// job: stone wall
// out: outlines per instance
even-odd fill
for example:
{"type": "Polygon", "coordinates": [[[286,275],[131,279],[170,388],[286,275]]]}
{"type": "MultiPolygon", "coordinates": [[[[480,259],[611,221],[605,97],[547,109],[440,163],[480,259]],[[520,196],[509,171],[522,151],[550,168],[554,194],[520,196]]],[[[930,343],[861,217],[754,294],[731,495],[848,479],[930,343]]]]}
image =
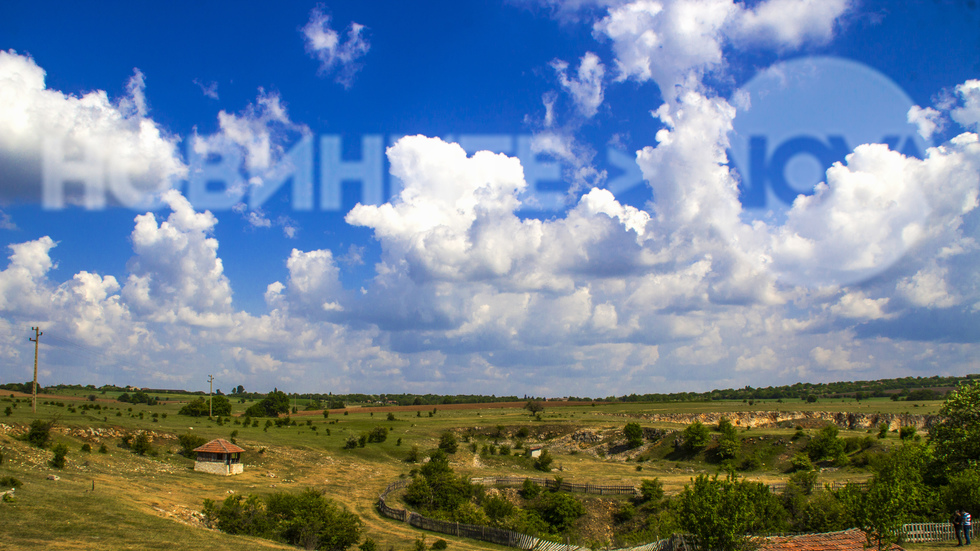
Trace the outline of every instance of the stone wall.
{"type": "Polygon", "coordinates": [[[228,475],[241,474],[243,471],[243,464],[237,463],[228,465],[223,462],[216,462],[196,461],[195,464],[194,470],[213,474],[224,475],[228,475]]]}

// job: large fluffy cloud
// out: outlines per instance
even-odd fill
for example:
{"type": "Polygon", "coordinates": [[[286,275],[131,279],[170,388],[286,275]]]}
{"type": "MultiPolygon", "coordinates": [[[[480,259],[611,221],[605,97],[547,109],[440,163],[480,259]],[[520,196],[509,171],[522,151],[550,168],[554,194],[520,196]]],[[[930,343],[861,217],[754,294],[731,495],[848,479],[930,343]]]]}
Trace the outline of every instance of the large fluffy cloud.
{"type": "Polygon", "coordinates": [[[7,199],[42,198],[47,207],[60,207],[67,202],[79,203],[91,208],[100,208],[110,201],[133,207],[146,207],[154,194],[171,187],[174,182],[186,174],[186,169],[177,151],[177,141],[146,115],[148,108],[143,92],[145,76],[137,69],[128,84],[129,95],[114,102],[100,89],[79,97],[48,89],[45,83],[45,72],[30,58],[11,51],[0,51],[0,163],[4,168],[3,188],[0,192],[7,199]],[[85,191],[81,197],[70,195],[64,188],[65,180],[80,180],[79,175],[84,175],[85,191]]]}

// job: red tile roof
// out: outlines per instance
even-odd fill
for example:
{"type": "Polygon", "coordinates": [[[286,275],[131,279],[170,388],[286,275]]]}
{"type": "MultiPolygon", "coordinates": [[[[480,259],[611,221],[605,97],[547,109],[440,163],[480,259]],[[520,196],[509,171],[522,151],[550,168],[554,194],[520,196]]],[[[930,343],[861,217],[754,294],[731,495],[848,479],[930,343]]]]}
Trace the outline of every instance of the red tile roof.
{"type": "Polygon", "coordinates": [[[244,452],[245,450],[223,439],[216,439],[204,445],[194,449],[193,451],[198,452],[223,453],[237,453],[244,452]]]}
{"type": "MultiPolygon", "coordinates": [[[[865,545],[867,541],[865,534],[861,530],[853,529],[844,531],[818,534],[809,534],[794,536],[782,536],[765,538],[760,541],[757,551],[783,551],[787,550],[800,551],[866,551],[865,545]]],[[[894,545],[890,549],[901,550],[900,546],[894,545]]]]}

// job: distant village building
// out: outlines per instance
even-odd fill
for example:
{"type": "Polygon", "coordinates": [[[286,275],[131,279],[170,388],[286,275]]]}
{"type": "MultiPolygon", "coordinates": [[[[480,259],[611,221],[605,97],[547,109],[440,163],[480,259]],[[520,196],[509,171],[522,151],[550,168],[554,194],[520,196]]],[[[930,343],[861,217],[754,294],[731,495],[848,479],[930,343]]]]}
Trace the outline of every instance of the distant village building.
{"type": "Polygon", "coordinates": [[[245,450],[223,439],[216,439],[193,450],[197,455],[194,470],[213,474],[228,475],[239,474],[243,472],[243,465],[240,460],[241,454],[245,450]]]}

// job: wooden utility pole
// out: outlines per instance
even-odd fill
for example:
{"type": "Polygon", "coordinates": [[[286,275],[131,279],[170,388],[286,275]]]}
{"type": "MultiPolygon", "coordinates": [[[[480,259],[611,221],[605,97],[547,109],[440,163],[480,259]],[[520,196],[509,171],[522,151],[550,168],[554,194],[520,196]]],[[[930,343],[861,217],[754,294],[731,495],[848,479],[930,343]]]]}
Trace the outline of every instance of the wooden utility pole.
{"type": "Polygon", "coordinates": [[[44,333],[39,331],[39,327],[33,327],[31,328],[35,333],[35,338],[29,338],[29,340],[35,343],[34,367],[32,397],[32,413],[36,413],[37,380],[38,351],[39,343],[39,337],[44,333]]]}
{"type": "Polygon", "coordinates": [[[212,403],[213,383],[213,379],[214,381],[213,375],[209,374],[208,376],[209,388],[209,418],[213,417],[212,416],[212,403]]]}

